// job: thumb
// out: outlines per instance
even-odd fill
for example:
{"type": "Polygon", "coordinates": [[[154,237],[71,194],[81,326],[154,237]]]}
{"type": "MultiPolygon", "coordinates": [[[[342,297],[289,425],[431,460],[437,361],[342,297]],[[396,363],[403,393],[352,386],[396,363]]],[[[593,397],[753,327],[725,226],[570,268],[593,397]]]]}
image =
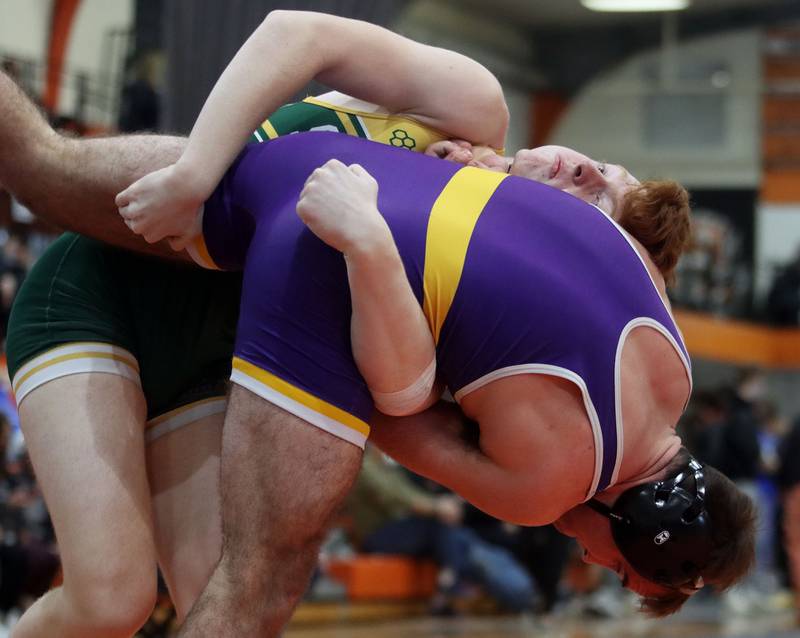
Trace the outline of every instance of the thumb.
{"type": "Polygon", "coordinates": [[[182,251],[189,245],[191,241],[191,237],[186,235],[178,237],[171,237],[167,239],[167,241],[172,250],[178,252],[182,251]]]}
{"type": "Polygon", "coordinates": [[[131,200],[130,187],[117,194],[115,198],[115,203],[118,208],[122,208],[128,205],[131,200]]]}

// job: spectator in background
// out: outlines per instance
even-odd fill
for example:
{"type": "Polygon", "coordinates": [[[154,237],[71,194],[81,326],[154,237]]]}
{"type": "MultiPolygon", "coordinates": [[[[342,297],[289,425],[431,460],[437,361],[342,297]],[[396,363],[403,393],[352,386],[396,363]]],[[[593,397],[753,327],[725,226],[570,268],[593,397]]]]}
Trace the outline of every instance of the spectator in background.
{"type": "Polygon", "coordinates": [[[776,273],[767,296],[765,311],[767,320],[774,325],[781,326],[796,326],[800,321],[800,249],[794,258],[776,273]]]}
{"type": "Polygon", "coordinates": [[[692,417],[685,425],[686,432],[684,440],[694,456],[702,462],[716,467],[720,466],[722,451],[722,439],[729,414],[726,403],[721,392],[713,391],[697,391],[692,398],[692,417]]]}
{"type": "Polygon", "coordinates": [[[13,458],[6,452],[10,441],[11,427],[6,418],[0,415],[0,614],[7,616],[22,611],[50,587],[59,567],[59,561],[54,548],[54,534],[27,455],[23,450],[13,458]]]}
{"type": "Polygon", "coordinates": [[[755,570],[740,586],[726,594],[726,601],[732,612],[744,614],[761,611],[768,605],[767,596],[774,591],[775,584],[770,548],[774,542],[770,535],[771,522],[768,518],[775,514],[768,504],[768,499],[763,493],[759,483],[763,470],[761,439],[764,428],[762,407],[766,401],[768,388],[765,372],[758,368],[742,368],[738,373],[736,386],[727,396],[727,417],[721,429],[718,468],[723,472],[744,492],[752,498],[757,508],[756,557],[755,570]]]}
{"type": "Polygon", "coordinates": [[[718,463],[717,468],[755,498],[754,485],[760,469],[760,455],[759,436],[761,425],[758,420],[757,407],[760,401],[766,397],[767,388],[764,372],[756,368],[747,368],[739,371],[736,386],[728,397],[727,418],[722,428],[718,463]]]}
{"type": "Polygon", "coordinates": [[[781,489],[783,506],[783,535],[789,566],[790,578],[795,597],[795,605],[798,624],[800,624],[800,420],[797,420],[779,448],[779,468],[777,474],[777,480],[781,489]]]}
{"type": "Polygon", "coordinates": [[[121,132],[154,131],[158,129],[160,117],[160,99],[156,89],[156,78],[157,57],[152,53],[136,59],[131,66],[131,79],[122,89],[118,127],[121,132]]]}
{"type": "Polygon", "coordinates": [[[354,539],[362,552],[401,555],[431,559],[439,566],[438,591],[432,603],[432,611],[436,613],[451,613],[458,599],[470,585],[478,585],[505,610],[519,612],[533,605],[534,591],[531,579],[508,551],[484,541],[473,531],[462,525],[463,505],[461,499],[450,493],[434,494],[417,485],[406,470],[389,460],[375,448],[367,445],[361,471],[346,506],[354,521],[354,539]]]}
{"type": "Polygon", "coordinates": [[[0,339],[5,340],[10,312],[17,293],[31,265],[32,259],[25,240],[18,235],[10,234],[2,248],[2,255],[0,259],[0,339]]]}
{"type": "Polygon", "coordinates": [[[538,606],[536,610],[544,613],[552,611],[558,599],[559,593],[559,585],[571,551],[574,545],[574,540],[560,533],[551,525],[536,527],[526,527],[509,524],[492,517],[467,504],[465,512],[465,523],[483,539],[492,544],[507,549],[528,572],[535,582],[539,596],[537,600],[538,606]]]}

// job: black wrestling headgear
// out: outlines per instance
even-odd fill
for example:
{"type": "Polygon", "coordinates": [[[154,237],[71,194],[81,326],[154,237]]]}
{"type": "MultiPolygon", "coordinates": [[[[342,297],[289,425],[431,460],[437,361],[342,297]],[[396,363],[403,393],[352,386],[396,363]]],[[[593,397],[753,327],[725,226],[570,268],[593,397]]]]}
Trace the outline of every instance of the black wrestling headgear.
{"type": "Polygon", "coordinates": [[[673,478],[638,485],[623,492],[612,508],[593,500],[586,504],[610,519],[613,538],[622,555],[641,576],[655,583],[690,594],[703,586],[702,573],[712,551],[711,522],[705,507],[705,490],[703,466],[691,456],[687,466],[673,478]]]}

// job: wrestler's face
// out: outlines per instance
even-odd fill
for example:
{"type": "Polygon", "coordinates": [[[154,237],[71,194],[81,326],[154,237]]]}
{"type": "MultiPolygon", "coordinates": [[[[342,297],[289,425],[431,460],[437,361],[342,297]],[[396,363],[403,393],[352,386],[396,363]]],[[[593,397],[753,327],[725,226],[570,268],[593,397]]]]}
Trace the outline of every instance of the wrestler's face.
{"type": "Polygon", "coordinates": [[[639,185],[639,181],[620,165],[610,164],[594,160],[583,154],[563,146],[543,146],[531,149],[523,149],[517,152],[510,168],[510,174],[528,178],[554,187],[569,193],[584,201],[598,206],[613,218],[620,205],[623,195],[632,188],[639,185]]]}
{"type": "Polygon", "coordinates": [[[587,506],[581,505],[565,513],[555,524],[558,531],[577,540],[583,551],[583,560],[588,563],[597,564],[609,569],[618,575],[624,587],[641,596],[656,597],[665,595],[669,590],[640,576],[624,558],[612,538],[609,520],[587,506]]]}

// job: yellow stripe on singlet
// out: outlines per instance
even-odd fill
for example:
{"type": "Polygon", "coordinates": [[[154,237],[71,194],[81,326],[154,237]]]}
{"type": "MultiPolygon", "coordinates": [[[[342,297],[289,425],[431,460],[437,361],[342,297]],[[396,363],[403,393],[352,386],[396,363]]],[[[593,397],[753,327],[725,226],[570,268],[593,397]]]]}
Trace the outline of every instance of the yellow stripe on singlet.
{"type": "Polygon", "coordinates": [[[436,343],[438,344],[441,329],[454,298],[462,272],[470,240],[479,217],[490,198],[507,175],[473,167],[466,167],[457,171],[439,195],[431,211],[427,231],[423,284],[424,294],[423,309],[436,343]]]}
{"type": "Polygon", "coordinates": [[[336,110],[336,114],[342,124],[344,128],[346,133],[351,136],[359,137],[358,133],[355,128],[353,124],[346,113],[345,113],[336,110]]]}
{"type": "Polygon", "coordinates": [[[370,428],[368,424],[355,416],[296,386],[253,364],[234,356],[232,364],[233,368],[284,396],[308,408],[344,425],[366,437],[370,434],[370,428]]]}
{"type": "Polygon", "coordinates": [[[138,365],[135,360],[110,352],[87,351],[57,356],[42,363],[29,370],[22,376],[14,381],[13,386],[18,387],[33,375],[42,370],[62,362],[79,359],[107,359],[120,362],[130,367],[138,373],[139,369],[138,365]]]}
{"type": "Polygon", "coordinates": [[[188,251],[202,267],[214,270],[221,270],[221,268],[216,264],[211,256],[202,233],[193,240],[192,244],[194,255],[192,255],[192,251],[188,251]]]}
{"type": "Polygon", "coordinates": [[[274,139],[280,136],[279,135],[272,124],[271,124],[269,120],[265,120],[262,124],[262,128],[270,139],[274,139]]]}

